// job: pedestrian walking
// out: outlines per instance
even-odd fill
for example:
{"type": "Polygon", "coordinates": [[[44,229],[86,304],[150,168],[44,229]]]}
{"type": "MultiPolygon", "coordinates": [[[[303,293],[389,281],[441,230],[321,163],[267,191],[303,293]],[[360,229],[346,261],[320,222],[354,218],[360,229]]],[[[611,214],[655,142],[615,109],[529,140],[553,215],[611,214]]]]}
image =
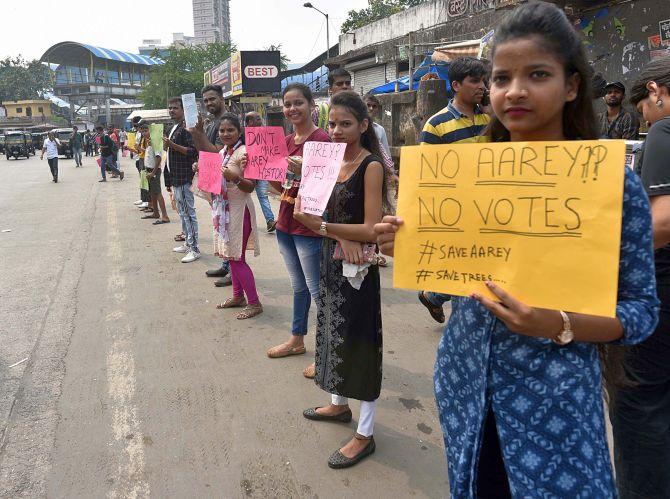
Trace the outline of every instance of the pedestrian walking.
{"type": "Polygon", "coordinates": [[[54,132],[49,132],[47,137],[44,141],[40,159],[43,160],[46,152],[48,162],[54,183],[58,183],[58,148],[61,144],[58,138],[56,138],[54,132]]]}
{"type": "MultiPolygon", "coordinates": [[[[268,233],[275,232],[276,224],[270,203],[268,197],[268,191],[269,183],[265,180],[257,180],[255,189],[258,200],[266,222],[266,229],[268,233]]],[[[245,116],[245,127],[260,127],[264,126],[262,118],[258,112],[253,111],[247,113],[245,116]]]]}
{"type": "MultiPolygon", "coordinates": [[[[616,318],[601,317],[528,307],[491,281],[486,284],[496,300],[479,295],[452,298],[452,312],[439,346],[434,378],[435,390],[447,454],[451,496],[459,498],[490,497],[617,497],[604,422],[602,379],[597,343],[635,344],[650,336],[658,319],[652,252],[652,234],[649,207],[641,182],[631,170],[625,169],[616,318]]],[[[598,135],[590,88],[590,71],[580,38],[562,10],[552,4],[537,2],[523,5],[510,12],[496,28],[492,53],[491,102],[494,112],[488,136],[494,142],[596,139],[598,135]]],[[[394,235],[402,221],[388,216],[376,229],[381,250],[392,255],[394,235]]],[[[605,361],[605,372],[608,376],[618,364],[605,361]]]]}
{"type": "MultiPolygon", "coordinates": [[[[286,137],[287,148],[289,157],[289,170],[285,184],[272,182],[273,187],[282,192],[276,227],[277,243],[289,274],[293,293],[293,313],[291,335],[288,340],[269,349],[266,354],[271,358],[279,358],[306,353],[303,337],[307,334],[309,311],[312,299],[316,302],[318,298],[322,237],[298,221],[294,219],[294,209],[300,183],[303,148],[306,142],[330,142],[330,138],[324,130],[316,126],[312,120],[312,111],[315,105],[311,90],[306,85],[299,83],[288,84],[283,91],[283,110],[285,118],[293,125],[295,132],[286,137]]],[[[314,378],[314,363],[302,372],[308,378],[314,378]]]]}
{"type": "Polygon", "coordinates": [[[106,182],[106,171],[108,167],[112,173],[119,177],[122,181],[124,177],[124,173],[117,168],[114,161],[115,149],[115,144],[108,134],[104,132],[102,125],[97,127],[98,136],[100,140],[100,166],[102,179],[98,182],[106,182]]]}
{"type": "Polygon", "coordinates": [[[614,387],[615,394],[611,398],[610,417],[613,428],[615,469],[618,492],[622,499],[642,498],[657,499],[670,497],[670,233],[667,228],[670,223],[670,170],[667,165],[670,154],[670,56],[650,62],[640,73],[631,90],[631,102],[651,125],[637,169],[650,200],[654,235],[656,291],[661,303],[658,326],[650,337],[638,345],[628,348],[623,360],[627,383],[614,387]]]}
{"type": "Polygon", "coordinates": [[[85,155],[88,157],[93,155],[93,144],[94,140],[90,130],[86,130],[85,134],[84,135],[85,155]]]}
{"type": "Polygon", "coordinates": [[[192,183],[194,175],[193,164],[197,157],[197,153],[191,135],[185,127],[183,103],[180,97],[173,97],[168,102],[168,108],[170,116],[174,124],[167,137],[163,137],[164,147],[167,151],[167,167],[164,172],[164,179],[168,192],[173,192],[182,225],[182,230],[185,237],[184,244],[173,248],[174,252],[186,254],[181,260],[182,263],[190,263],[200,258],[200,252],[198,244],[198,225],[192,183]]]}
{"type": "Polygon", "coordinates": [[[73,125],[73,132],[70,138],[70,144],[72,149],[73,159],[74,157],[76,167],[82,167],[82,155],[81,151],[82,147],[82,140],[81,136],[78,131],[78,127],[73,125]]]}
{"type": "Polygon", "coordinates": [[[374,226],[381,221],[383,211],[391,209],[386,201],[387,183],[378,140],[370,121],[367,106],[355,92],[340,92],[331,99],[329,125],[332,141],[346,144],[346,150],[337,181],[323,217],[300,212],[300,200],[296,201],[294,217],[307,227],[324,237],[320,261],[320,286],[316,336],[316,385],[331,395],[331,403],[323,407],[310,408],[302,412],[305,418],[317,421],[351,421],[352,415],[347,398],[361,400],[361,411],[356,432],[350,441],[331,455],[327,464],[332,468],[344,468],[352,466],[376,451],[373,435],[376,404],[381,390],[382,372],[382,324],[379,271],[376,260],[374,226]],[[345,266],[350,266],[362,277],[362,282],[346,278],[345,266]]]}

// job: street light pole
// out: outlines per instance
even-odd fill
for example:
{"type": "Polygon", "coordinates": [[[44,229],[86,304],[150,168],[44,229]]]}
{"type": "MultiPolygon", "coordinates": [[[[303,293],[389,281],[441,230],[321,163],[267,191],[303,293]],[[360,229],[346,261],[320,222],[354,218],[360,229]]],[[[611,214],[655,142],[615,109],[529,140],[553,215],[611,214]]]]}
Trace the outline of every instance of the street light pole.
{"type": "Polygon", "coordinates": [[[311,2],[307,2],[302,5],[306,8],[310,8],[315,10],[325,16],[326,20],[326,32],[327,44],[326,59],[330,59],[330,53],[329,30],[329,15],[326,13],[313,6],[311,2]]]}

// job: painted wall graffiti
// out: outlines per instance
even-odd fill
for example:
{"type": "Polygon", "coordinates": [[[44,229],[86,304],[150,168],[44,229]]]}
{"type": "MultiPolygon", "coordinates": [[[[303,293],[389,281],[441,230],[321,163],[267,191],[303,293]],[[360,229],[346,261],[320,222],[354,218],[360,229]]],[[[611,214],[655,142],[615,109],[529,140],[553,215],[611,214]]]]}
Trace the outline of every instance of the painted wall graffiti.
{"type": "Polygon", "coordinates": [[[448,0],[447,7],[447,12],[449,17],[457,17],[465,14],[468,8],[468,0],[448,0]]]}
{"type": "Polygon", "coordinates": [[[632,42],[624,45],[621,61],[622,66],[621,70],[624,75],[630,71],[640,70],[649,59],[648,57],[646,48],[644,44],[639,42],[632,42]]]}
{"type": "Polygon", "coordinates": [[[484,11],[493,8],[493,0],[470,0],[471,4],[471,8],[472,12],[476,13],[484,11]]]}

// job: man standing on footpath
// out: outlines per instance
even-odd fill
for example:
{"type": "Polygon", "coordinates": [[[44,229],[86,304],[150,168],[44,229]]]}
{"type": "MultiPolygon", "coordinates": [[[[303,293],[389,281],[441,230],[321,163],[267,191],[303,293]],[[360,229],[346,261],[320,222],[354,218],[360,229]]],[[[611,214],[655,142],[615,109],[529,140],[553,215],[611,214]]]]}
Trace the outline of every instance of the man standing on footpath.
{"type": "MultiPolygon", "coordinates": [[[[341,91],[351,90],[351,74],[343,68],[337,68],[329,72],[328,77],[329,88],[328,93],[330,98],[341,91]]],[[[314,110],[313,119],[315,125],[327,131],[328,131],[328,120],[330,104],[321,102],[314,110]]]]}
{"type": "Polygon", "coordinates": [[[173,249],[174,252],[187,254],[181,259],[181,263],[190,263],[200,258],[200,252],[198,246],[198,224],[196,215],[194,195],[191,188],[194,175],[193,164],[197,157],[197,152],[194,146],[192,136],[185,127],[183,103],[181,97],[173,97],[168,102],[168,111],[174,124],[168,136],[163,138],[163,146],[167,153],[167,167],[164,171],[165,184],[168,192],[173,192],[179,215],[181,219],[183,232],[185,236],[184,244],[173,249]]]}
{"type": "Polygon", "coordinates": [[[615,82],[605,85],[606,94],[603,98],[608,110],[603,112],[598,115],[600,130],[600,137],[604,139],[614,139],[637,140],[639,129],[639,121],[634,114],[624,109],[622,104],[625,98],[625,86],[620,82],[615,82]]]}
{"type": "Polygon", "coordinates": [[[112,173],[120,177],[122,181],[124,177],[124,172],[121,172],[116,166],[114,159],[115,144],[108,134],[104,133],[104,130],[102,126],[98,126],[97,131],[100,138],[100,166],[102,178],[99,182],[106,182],[106,168],[109,167],[112,173]]]}
{"type": "Polygon", "coordinates": [[[70,139],[70,143],[76,167],[82,167],[82,155],[81,151],[82,147],[82,141],[81,137],[78,132],[78,127],[73,125],[73,132],[70,139]]]}
{"type": "MultiPolygon", "coordinates": [[[[266,219],[266,228],[268,233],[274,232],[276,227],[276,223],[267,194],[269,185],[268,181],[264,180],[258,180],[255,190],[265,219],[266,219]]],[[[262,118],[258,112],[253,111],[247,113],[245,116],[245,127],[260,127],[264,126],[262,118]]]]}
{"type": "MultiPolygon", "coordinates": [[[[479,108],[486,91],[485,78],[488,69],[482,61],[472,57],[461,57],[454,60],[450,65],[448,74],[454,96],[446,107],[427,120],[420,137],[420,144],[427,144],[476,143],[489,140],[482,134],[490,121],[490,117],[479,108]]],[[[418,296],[420,301],[428,310],[433,318],[440,323],[445,323],[443,304],[451,299],[450,295],[439,293],[420,291],[418,296]]]]}
{"type": "MultiPolygon", "coordinates": [[[[222,88],[218,85],[207,85],[202,89],[203,103],[210,116],[210,122],[205,129],[203,133],[200,127],[195,127],[191,132],[195,148],[199,151],[205,149],[205,142],[216,146],[219,150],[223,148],[223,144],[220,140],[219,135],[219,128],[221,117],[226,111],[222,88]]],[[[222,260],[221,266],[216,269],[211,269],[206,271],[206,276],[220,278],[214,282],[216,287],[224,287],[232,284],[232,279],[230,273],[230,266],[228,260],[222,260]]]]}
{"type": "Polygon", "coordinates": [[[58,148],[60,145],[60,141],[55,136],[54,132],[49,132],[47,137],[44,141],[40,159],[43,160],[46,151],[47,159],[53,179],[54,184],[58,182],[58,148]]]}

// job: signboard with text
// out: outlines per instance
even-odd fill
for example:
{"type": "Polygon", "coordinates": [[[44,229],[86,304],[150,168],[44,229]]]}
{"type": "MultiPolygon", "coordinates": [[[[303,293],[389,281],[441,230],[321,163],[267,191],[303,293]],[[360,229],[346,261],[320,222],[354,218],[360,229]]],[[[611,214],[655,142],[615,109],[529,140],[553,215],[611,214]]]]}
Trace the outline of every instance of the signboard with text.
{"type": "Polygon", "coordinates": [[[659,21],[659,32],[661,43],[661,45],[670,46],[670,18],[665,20],[659,21]]]}
{"type": "Polygon", "coordinates": [[[567,141],[563,142],[543,142],[415,146],[403,148],[401,153],[400,184],[397,214],[404,222],[397,234],[395,245],[394,286],[466,296],[474,292],[490,295],[484,281],[491,280],[526,304],[537,307],[613,317],[616,308],[625,156],[625,141],[567,141]]]}
{"type": "Polygon", "coordinates": [[[204,81],[222,86],[224,98],[228,98],[243,94],[271,94],[281,91],[281,81],[280,77],[281,67],[281,55],[279,51],[243,51],[235,53],[228,59],[205,73],[204,81]]]}

